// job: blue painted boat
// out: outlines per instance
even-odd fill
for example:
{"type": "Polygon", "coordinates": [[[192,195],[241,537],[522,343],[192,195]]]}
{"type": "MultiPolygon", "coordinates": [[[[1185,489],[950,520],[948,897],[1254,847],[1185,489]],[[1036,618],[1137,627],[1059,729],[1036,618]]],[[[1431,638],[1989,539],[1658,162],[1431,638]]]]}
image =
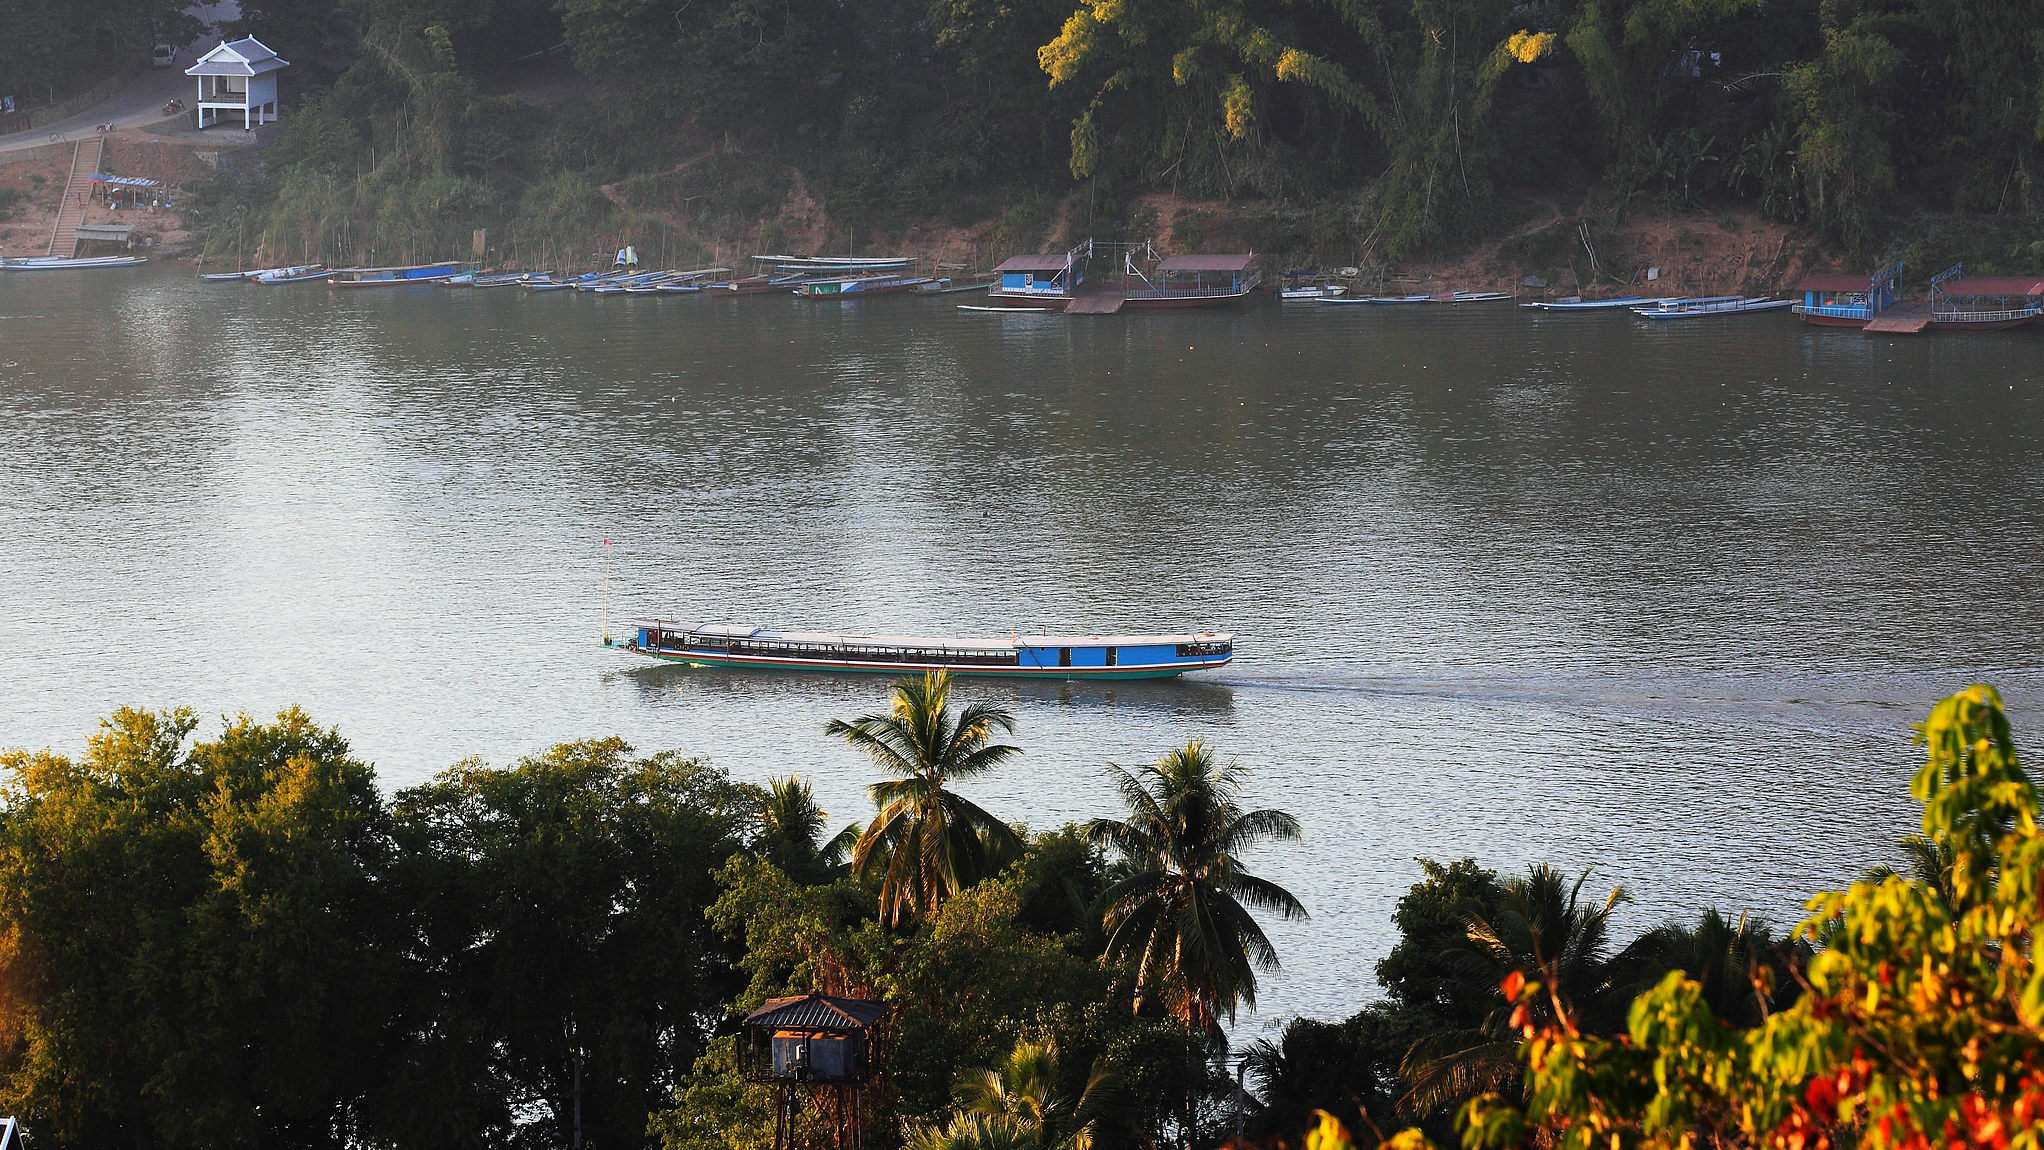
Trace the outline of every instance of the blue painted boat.
{"type": "Polygon", "coordinates": [[[400,286],[441,281],[452,278],[462,266],[453,261],[435,264],[392,267],[338,269],[328,276],[328,283],[335,287],[358,288],[384,286],[400,286]]]}
{"type": "Polygon", "coordinates": [[[1163,678],[1226,666],[1233,659],[1233,633],[1096,636],[1013,635],[1008,638],[926,638],[773,631],[751,626],[645,620],[635,623],[631,639],[606,639],[607,646],[663,661],[717,669],[904,674],[941,670],[960,675],[1057,679],[1128,679],[1163,678]]]}
{"type": "Polygon", "coordinates": [[[1631,309],[1634,314],[1645,319],[1661,321],[1752,313],[1784,309],[1792,305],[1792,300],[1737,296],[1683,298],[1666,300],[1655,306],[1642,306],[1631,309]]]}
{"type": "Polygon", "coordinates": [[[1522,303],[1521,308],[1538,310],[1567,312],[1627,309],[1644,306],[1655,306],[1672,297],[1627,296],[1592,300],[1583,300],[1578,298],[1522,303]]]}

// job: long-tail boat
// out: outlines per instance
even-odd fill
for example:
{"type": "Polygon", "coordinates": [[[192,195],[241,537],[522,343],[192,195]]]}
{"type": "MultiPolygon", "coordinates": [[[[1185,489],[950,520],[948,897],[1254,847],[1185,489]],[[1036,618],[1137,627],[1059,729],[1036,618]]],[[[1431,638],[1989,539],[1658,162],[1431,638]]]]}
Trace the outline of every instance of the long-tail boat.
{"type": "Polygon", "coordinates": [[[630,639],[604,639],[607,646],[660,660],[707,668],[905,674],[942,670],[961,675],[1059,679],[1123,679],[1162,678],[1227,666],[1234,654],[1233,633],[1086,636],[1016,635],[1000,638],[928,638],[777,631],[741,625],[644,620],[635,623],[630,639]]]}
{"type": "Polygon", "coordinates": [[[453,277],[460,269],[461,265],[453,260],[434,264],[385,267],[362,267],[337,269],[326,278],[331,286],[349,288],[396,286],[435,282],[453,277]]]}

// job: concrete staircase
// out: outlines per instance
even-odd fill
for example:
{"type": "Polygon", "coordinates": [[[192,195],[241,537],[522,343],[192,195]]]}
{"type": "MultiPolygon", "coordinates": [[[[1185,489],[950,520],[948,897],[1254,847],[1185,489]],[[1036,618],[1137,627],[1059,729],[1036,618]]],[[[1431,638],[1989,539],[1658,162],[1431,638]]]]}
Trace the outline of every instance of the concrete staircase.
{"type": "Polygon", "coordinates": [[[98,172],[103,156],[105,139],[102,135],[79,141],[75,147],[73,161],[48,249],[49,256],[58,256],[60,242],[66,245],[62,255],[75,255],[77,245],[75,230],[85,218],[85,198],[90,176],[98,172]]]}

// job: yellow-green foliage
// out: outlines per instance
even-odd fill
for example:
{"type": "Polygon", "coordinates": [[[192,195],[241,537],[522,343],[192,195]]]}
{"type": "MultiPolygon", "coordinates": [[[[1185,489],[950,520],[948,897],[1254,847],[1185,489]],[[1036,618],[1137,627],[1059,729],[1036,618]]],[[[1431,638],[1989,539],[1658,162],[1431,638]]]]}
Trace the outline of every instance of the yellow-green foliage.
{"type": "Polygon", "coordinates": [[[2044,836],[2038,829],[2038,793],[2022,770],[1999,697],[1991,687],[1976,686],[1942,701],[1916,730],[1928,754],[1910,789],[1924,807],[1922,834],[1950,851],[1949,896],[1932,883],[1888,875],[1815,896],[1800,931],[1823,947],[1809,963],[1804,997],[1752,1030],[1733,1030],[1711,1014],[1696,983],[1677,970],[1632,1005],[1627,1033],[1611,1041],[1581,1033],[1563,1010],[1554,1024],[1534,1024],[1547,991],[1541,978],[1508,977],[1505,993],[1518,1003],[1529,1092],[1524,1111],[1494,1094],[1472,1101],[1461,1115],[1468,1146],[1502,1147],[1529,1140],[1583,1150],[1689,1146],[1700,1136],[1808,1149],[1851,1142],[1886,1150],[1940,1145],[2029,1149],[2044,1145],[2044,975],[2033,950],[2044,894],[2044,836]]]}

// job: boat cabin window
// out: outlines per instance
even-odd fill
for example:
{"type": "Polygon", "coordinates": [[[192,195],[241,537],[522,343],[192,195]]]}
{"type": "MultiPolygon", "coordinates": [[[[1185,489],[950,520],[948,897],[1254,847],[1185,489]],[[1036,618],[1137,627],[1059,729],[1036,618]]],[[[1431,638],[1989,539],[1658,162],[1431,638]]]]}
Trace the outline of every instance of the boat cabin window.
{"type": "Polygon", "coordinates": [[[1061,667],[1070,667],[1072,664],[1072,649],[1069,647],[1060,647],[1058,653],[1058,665],[1061,667]]]}
{"type": "Polygon", "coordinates": [[[1116,666],[1118,662],[1118,648],[1114,646],[1108,646],[1105,650],[1105,666],[1116,666]]]}

